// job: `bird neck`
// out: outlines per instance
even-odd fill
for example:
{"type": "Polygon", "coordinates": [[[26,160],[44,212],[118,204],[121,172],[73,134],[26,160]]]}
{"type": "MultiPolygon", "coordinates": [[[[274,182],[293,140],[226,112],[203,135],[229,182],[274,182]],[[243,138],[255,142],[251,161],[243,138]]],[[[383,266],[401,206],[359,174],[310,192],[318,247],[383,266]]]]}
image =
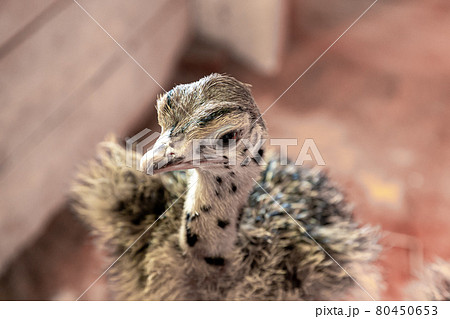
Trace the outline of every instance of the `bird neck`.
{"type": "Polygon", "coordinates": [[[207,263],[214,265],[223,265],[225,260],[232,250],[235,244],[243,207],[247,202],[249,193],[254,185],[254,179],[258,177],[260,170],[259,165],[254,164],[244,167],[236,166],[231,169],[215,172],[198,169],[192,170],[189,180],[188,191],[184,206],[184,216],[180,231],[180,245],[187,254],[191,254],[200,258],[204,258],[207,263]]]}

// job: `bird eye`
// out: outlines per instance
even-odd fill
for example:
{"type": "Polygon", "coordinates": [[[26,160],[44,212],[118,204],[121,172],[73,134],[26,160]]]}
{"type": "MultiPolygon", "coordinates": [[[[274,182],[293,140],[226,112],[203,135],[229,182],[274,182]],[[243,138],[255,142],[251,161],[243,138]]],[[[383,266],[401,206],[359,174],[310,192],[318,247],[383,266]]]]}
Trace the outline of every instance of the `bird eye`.
{"type": "Polygon", "coordinates": [[[229,141],[234,139],[235,141],[237,138],[237,133],[236,131],[232,131],[225,134],[220,137],[220,141],[221,141],[223,146],[227,146],[229,145],[229,141]]]}

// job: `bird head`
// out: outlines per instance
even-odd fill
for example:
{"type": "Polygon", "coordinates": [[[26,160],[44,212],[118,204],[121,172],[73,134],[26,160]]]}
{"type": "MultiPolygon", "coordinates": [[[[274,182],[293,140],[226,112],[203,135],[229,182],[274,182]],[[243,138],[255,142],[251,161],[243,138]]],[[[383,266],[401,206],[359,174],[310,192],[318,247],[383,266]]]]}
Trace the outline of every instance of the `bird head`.
{"type": "Polygon", "coordinates": [[[155,143],[152,149],[145,153],[141,160],[141,169],[150,174],[195,168],[202,170],[226,170],[245,167],[254,158],[262,155],[261,149],[266,133],[265,125],[248,86],[229,76],[216,74],[212,74],[192,83],[180,85],[159,97],[156,107],[161,134],[155,143]]]}

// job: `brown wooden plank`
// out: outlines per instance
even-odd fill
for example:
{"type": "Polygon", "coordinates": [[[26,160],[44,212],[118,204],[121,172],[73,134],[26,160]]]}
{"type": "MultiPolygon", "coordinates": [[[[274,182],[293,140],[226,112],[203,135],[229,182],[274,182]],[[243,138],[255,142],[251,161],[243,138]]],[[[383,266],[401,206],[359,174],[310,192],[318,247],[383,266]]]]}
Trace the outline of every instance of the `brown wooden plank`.
{"type": "Polygon", "coordinates": [[[7,0],[2,0],[0,3],[0,47],[4,45],[4,43],[13,37],[41,14],[53,3],[61,0],[33,0],[29,1],[7,0]]]}
{"type": "MultiPolygon", "coordinates": [[[[15,153],[20,152],[39,140],[48,129],[46,120],[63,105],[64,101],[100,69],[101,65],[117,52],[124,54],[121,50],[74,2],[70,7],[54,18],[15,50],[0,61],[0,164],[5,172],[15,153]]],[[[168,0],[149,1],[143,0],[134,0],[130,1],[110,0],[106,6],[104,0],[81,2],[100,24],[104,26],[119,43],[124,43],[143,26],[148,19],[156,16],[168,0]]]]}
{"type": "MultiPolygon", "coordinates": [[[[94,154],[95,145],[110,131],[122,136],[129,128],[148,107],[152,108],[156,95],[162,90],[124,54],[118,54],[100,71],[108,75],[105,79],[97,81],[98,87],[85,98],[75,94],[64,103],[64,107],[73,111],[66,115],[46,138],[27,150],[26,154],[14,160],[10,171],[0,182],[0,235],[0,268],[30,237],[35,236],[54,209],[63,203],[77,166],[94,154]]],[[[169,10],[161,13],[157,30],[151,18],[131,41],[131,46],[136,48],[133,54],[151,74],[162,83],[166,82],[179,53],[187,41],[190,28],[187,4],[183,1],[174,1],[169,10]]]]}

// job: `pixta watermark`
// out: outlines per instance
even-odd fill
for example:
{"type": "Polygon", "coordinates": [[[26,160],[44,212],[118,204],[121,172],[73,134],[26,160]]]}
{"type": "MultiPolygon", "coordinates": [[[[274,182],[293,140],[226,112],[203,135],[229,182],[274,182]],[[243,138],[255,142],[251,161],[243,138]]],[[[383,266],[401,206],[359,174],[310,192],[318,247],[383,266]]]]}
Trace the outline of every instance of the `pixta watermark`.
{"type": "Polygon", "coordinates": [[[135,135],[126,139],[126,166],[134,168],[138,170],[142,170],[140,157],[135,154],[141,155],[152,152],[152,162],[147,163],[147,173],[151,173],[155,169],[160,169],[172,163],[189,162],[193,168],[200,167],[204,165],[216,163],[219,161],[229,167],[236,165],[244,166],[248,165],[252,162],[262,165],[266,164],[260,150],[270,145],[273,151],[271,159],[277,159],[282,166],[291,163],[297,166],[301,166],[308,162],[320,166],[324,166],[326,164],[313,138],[308,138],[301,140],[294,138],[281,138],[261,139],[254,142],[246,139],[232,139],[225,141],[222,139],[200,139],[171,141],[166,135],[158,133],[146,128],[135,135]],[[291,156],[291,160],[288,159],[288,147],[301,145],[300,151],[295,157],[291,156]]]}

